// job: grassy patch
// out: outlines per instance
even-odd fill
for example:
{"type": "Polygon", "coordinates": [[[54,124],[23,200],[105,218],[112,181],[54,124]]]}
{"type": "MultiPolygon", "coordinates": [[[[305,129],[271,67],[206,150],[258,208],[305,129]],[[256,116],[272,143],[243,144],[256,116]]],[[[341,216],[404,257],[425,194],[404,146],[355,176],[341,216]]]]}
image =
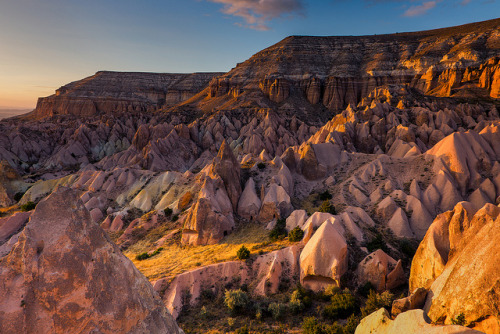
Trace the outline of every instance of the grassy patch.
{"type": "MultiPolygon", "coordinates": [[[[225,238],[218,244],[201,246],[181,245],[178,239],[171,243],[163,245],[163,251],[153,258],[149,258],[141,261],[135,259],[136,255],[147,252],[153,248],[153,238],[149,238],[150,233],[145,239],[138,242],[125,251],[124,253],[149,280],[154,280],[164,277],[176,275],[195,268],[221,262],[229,261],[237,259],[236,255],[238,250],[243,245],[251,250],[259,250],[259,253],[265,253],[285,247],[292,244],[286,240],[270,243],[268,237],[268,232],[260,225],[256,223],[249,223],[242,226],[225,238]]],[[[156,235],[160,234],[159,231],[154,231],[156,235]]],[[[166,234],[170,231],[166,230],[162,234],[166,234]]]]}

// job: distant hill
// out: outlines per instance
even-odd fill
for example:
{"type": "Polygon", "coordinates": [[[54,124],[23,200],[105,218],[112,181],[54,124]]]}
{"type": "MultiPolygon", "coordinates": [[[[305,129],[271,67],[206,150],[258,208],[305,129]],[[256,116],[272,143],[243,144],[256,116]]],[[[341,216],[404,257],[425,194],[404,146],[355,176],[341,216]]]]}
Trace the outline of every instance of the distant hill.
{"type": "Polygon", "coordinates": [[[0,108],[0,120],[2,119],[11,117],[27,113],[32,111],[32,109],[14,109],[0,108]]]}

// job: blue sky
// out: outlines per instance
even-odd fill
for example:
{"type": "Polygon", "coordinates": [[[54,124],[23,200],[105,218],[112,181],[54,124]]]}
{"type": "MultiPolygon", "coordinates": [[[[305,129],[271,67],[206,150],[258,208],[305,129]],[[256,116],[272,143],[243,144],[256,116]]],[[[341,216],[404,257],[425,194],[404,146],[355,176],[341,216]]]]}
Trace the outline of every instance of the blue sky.
{"type": "Polygon", "coordinates": [[[168,72],[227,71],[256,52],[279,41],[289,35],[361,35],[423,30],[462,24],[495,18],[500,15],[500,0],[409,0],[332,0],[318,1],[296,0],[43,0],[0,0],[0,107],[35,107],[37,97],[50,95],[61,85],[91,75],[99,70],[168,72]]]}

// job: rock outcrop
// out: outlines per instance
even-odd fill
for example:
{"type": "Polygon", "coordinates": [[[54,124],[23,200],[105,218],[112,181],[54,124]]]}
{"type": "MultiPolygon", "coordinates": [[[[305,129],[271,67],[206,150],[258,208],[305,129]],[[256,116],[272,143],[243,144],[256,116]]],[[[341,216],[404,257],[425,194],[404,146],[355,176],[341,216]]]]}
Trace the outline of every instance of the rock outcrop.
{"type": "Polygon", "coordinates": [[[397,261],[388,255],[382,250],[379,249],[366,257],[359,263],[357,271],[360,286],[368,282],[369,282],[374,286],[377,291],[389,290],[397,287],[405,282],[404,272],[401,260],[397,261]]]}
{"type": "Polygon", "coordinates": [[[49,116],[69,114],[79,116],[89,116],[102,112],[154,111],[161,107],[172,106],[190,98],[207,86],[210,80],[221,73],[168,74],[158,73],[144,73],[99,71],[94,75],[58,88],[54,95],[39,99],[34,113],[35,117],[40,118],[49,116]]]}
{"type": "Polygon", "coordinates": [[[355,333],[358,334],[370,333],[375,334],[401,334],[399,333],[416,334],[424,333],[433,334],[476,334],[483,333],[466,327],[457,325],[445,326],[439,326],[428,323],[422,310],[413,310],[405,312],[397,316],[395,320],[391,320],[387,311],[383,308],[382,308],[361,320],[361,322],[356,329],[355,333]]]}
{"type": "Polygon", "coordinates": [[[498,310],[500,303],[500,269],[498,265],[500,258],[500,208],[493,205],[488,204],[477,212],[469,222],[464,221],[460,228],[450,230],[450,240],[454,240],[454,235],[459,234],[457,242],[452,243],[448,260],[443,271],[430,286],[424,310],[432,321],[450,324],[460,314],[464,315],[466,324],[480,322],[486,319],[496,320],[497,328],[500,321],[498,310]]]}
{"type": "Polygon", "coordinates": [[[240,180],[240,166],[227,142],[224,140],[221,145],[218,154],[213,161],[212,172],[220,176],[224,182],[225,187],[232,204],[234,211],[237,211],[238,205],[238,201],[242,192],[240,180]]]}
{"type": "Polygon", "coordinates": [[[299,97],[313,105],[320,104],[326,108],[336,110],[343,109],[350,104],[356,105],[376,87],[389,84],[407,84],[423,93],[438,96],[464,95],[474,87],[485,96],[498,96],[498,50],[498,29],[500,21],[498,19],[456,27],[411,33],[400,33],[392,35],[314,37],[306,36],[291,36],[272,46],[256,54],[224,75],[211,81],[209,97],[218,97],[227,95],[232,97],[245,96],[251,93],[259,92],[273,102],[280,103],[292,96],[299,97]]]}
{"type": "Polygon", "coordinates": [[[182,243],[188,244],[200,245],[217,243],[234,228],[234,223],[232,203],[228,196],[224,183],[220,177],[213,178],[210,176],[206,176],[196,202],[190,209],[185,220],[182,235],[182,243]]]}
{"type": "Polygon", "coordinates": [[[233,281],[237,276],[239,284],[248,284],[252,292],[258,295],[264,296],[278,292],[279,284],[281,280],[287,280],[292,281],[299,271],[299,262],[300,246],[296,245],[258,256],[252,264],[239,261],[232,261],[214,264],[183,273],[170,280],[169,278],[157,280],[154,285],[156,291],[163,293],[163,299],[168,309],[176,319],[186,302],[194,306],[203,289],[209,289],[213,292],[217,292],[218,289],[225,289],[225,285],[233,281]],[[183,300],[183,295],[189,290],[189,300],[183,300]]]}
{"type": "Polygon", "coordinates": [[[330,222],[325,221],[318,229],[307,243],[300,256],[300,278],[302,285],[315,291],[319,291],[332,284],[340,285],[340,279],[347,269],[348,253],[346,241],[330,222]]]}
{"type": "Polygon", "coordinates": [[[60,187],[57,191],[39,203],[9,254],[0,259],[0,278],[3,283],[0,287],[0,331],[5,333],[22,332],[27,333],[100,332],[145,333],[143,332],[182,333],[149,282],[145,278],[108,238],[102,229],[91,221],[89,213],[72,190],[60,187]]]}

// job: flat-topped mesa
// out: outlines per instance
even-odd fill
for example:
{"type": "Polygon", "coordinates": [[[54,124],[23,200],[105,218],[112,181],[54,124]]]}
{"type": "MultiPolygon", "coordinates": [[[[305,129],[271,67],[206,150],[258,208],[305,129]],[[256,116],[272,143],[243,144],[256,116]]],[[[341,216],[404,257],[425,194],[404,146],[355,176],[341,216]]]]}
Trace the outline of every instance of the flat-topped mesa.
{"type": "Polygon", "coordinates": [[[421,32],[366,36],[339,36],[325,37],[291,36],[272,46],[259,52],[224,75],[213,79],[210,84],[209,97],[219,97],[227,94],[234,97],[250,91],[260,91],[272,101],[280,103],[293,95],[301,95],[312,104],[321,104],[332,110],[344,109],[350,103],[355,105],[371,92],[375,87],[390,84],[406,84],[423,93],[438,96],[479,96],[498,98],[500,94],[500,65],[497,57],[500,53],[500,19],[460,26],[421,32]]]}
{"type": "Polygon", "coordinates": [[[162,107],[172,106],[190,98],[208,85],[209,81],[215,76],[222,73],[204,73],[182,74],[156,73],[124,72],[99,71],[94,75],[65,85],[56,90],[55,94],[48,97],[39,98],[35,113],[35,117],[44,117],[62,114],[71,114],[81,116],[89,116],[101,112],[152,111],[162,107]]]}

